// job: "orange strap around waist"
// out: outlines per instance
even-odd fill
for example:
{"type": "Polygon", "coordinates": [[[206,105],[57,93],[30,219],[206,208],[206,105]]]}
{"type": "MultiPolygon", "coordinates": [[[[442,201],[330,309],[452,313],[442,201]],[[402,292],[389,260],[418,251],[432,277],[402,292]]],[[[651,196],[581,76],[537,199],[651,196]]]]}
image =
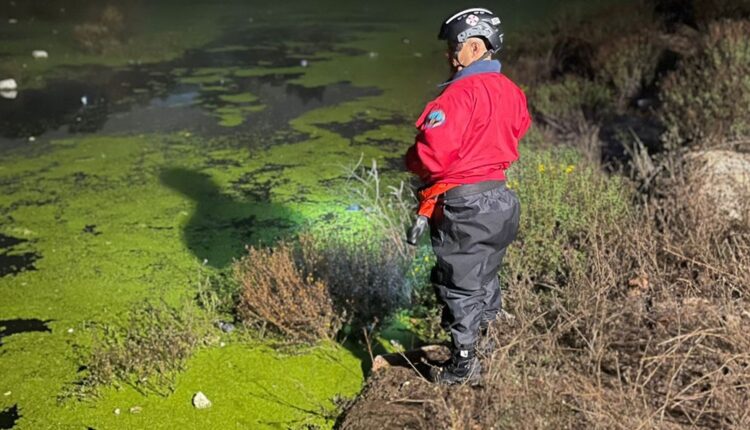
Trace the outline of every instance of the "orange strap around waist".
{"type": "Polygon", "coordinates": [[[430,219],[433,213],[439,196],[452,189],[461,185],[462,184],[455,184],[437,183],[420,191],[419,194],[420,201],[418,211],[418,215],[424,216],[430,219]]]}

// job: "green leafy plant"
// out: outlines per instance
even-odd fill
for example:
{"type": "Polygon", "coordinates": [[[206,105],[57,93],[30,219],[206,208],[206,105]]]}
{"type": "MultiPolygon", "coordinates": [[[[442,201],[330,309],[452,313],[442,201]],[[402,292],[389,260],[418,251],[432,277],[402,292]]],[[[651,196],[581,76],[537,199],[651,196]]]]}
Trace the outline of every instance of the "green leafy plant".
{"type": "Polygon", "coordinates": [[[666,146],[672,149],[684,146],[712,147],[724,143],[730,145],[746,140],[750,132],[750,117],[747,110],[750,105],[750,40],[747,36],[750,32],[750,21],[738,21],[724,20],[709,24],[700,53],[683,61],[678,70],[668,75],[661,84],[661,106],[659,114],[667,129],[663,137],[666,146]]]}

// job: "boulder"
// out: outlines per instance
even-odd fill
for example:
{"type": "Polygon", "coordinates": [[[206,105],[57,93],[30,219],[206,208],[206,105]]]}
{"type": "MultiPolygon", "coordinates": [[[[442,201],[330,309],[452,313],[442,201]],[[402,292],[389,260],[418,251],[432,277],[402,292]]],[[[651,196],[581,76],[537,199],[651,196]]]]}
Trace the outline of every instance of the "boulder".
{"type": "Polygon", "coordinates": [[[716,215],[735,222],[750,222],[750,153],[743,153],[735,151],[714,149],[710,150],[697,151],[687,154],[686,158],[690,173],[690,181],[694,188],[704,200],[710,203],[715,210],[716,215]]]}

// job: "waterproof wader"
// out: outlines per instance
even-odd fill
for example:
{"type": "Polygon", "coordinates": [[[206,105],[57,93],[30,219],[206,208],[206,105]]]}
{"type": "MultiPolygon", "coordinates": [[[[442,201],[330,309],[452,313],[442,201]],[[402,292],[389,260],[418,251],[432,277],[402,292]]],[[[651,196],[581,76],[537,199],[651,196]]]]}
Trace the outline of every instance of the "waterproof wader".
{"type": "Polygon", "coordinates": [[[440,199],[430,223],[432,245],[437,258],[431,277],[439,301],[445,306],[443,312],[443,327],[450,331],[455,349],[472,351],[478,339],[480,325],[494,320],[501,308],[501,295],[498,275],[507,247],[515,238],[519,229],[520,204],[515,193],[506,187],[504,181],[487,181],[474,184],[464,185],[448,191],[440,199]]]}

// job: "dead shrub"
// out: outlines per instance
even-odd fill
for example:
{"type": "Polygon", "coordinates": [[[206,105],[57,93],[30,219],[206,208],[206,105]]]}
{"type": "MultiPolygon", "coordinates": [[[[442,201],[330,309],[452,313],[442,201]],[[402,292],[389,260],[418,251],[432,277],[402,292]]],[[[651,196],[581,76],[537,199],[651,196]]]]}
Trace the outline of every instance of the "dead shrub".
{"type": "Polygon", "coordinates": [[[312,236],[302,236],[300,240],[301,248],[301,260],[305,273],[312,278],[322,280],[328,288],[338,314],[349,324],[359,327],[379,322],[399,308],[407,304],[410,292],[405,281],[406,261],[387,239],[356,240],[333,236],[317,239],[312,236]]]}
{"type": "Polygon", "coordinates": [[[750,104],[750,42],[747,36],[750,32],[750,21],[735,21],[726,20],[711,23],[702,41],[701,53],[686,59],[675,72],[669,74],[661,84],[661,106],[659,115],[667,129],[663,139],[667,147],[672,149],[687,145],[705,148],[721,145],[732,147],[745,143],[750,133],[750,121],[747,114],[747,108],[750,104]]]}
{"type": "Polygon", "coordinates": [[[248,255],[235,263],[234,270],[235,276],[241,286],[241,290],[238,307],[238,314],[244,323],[262,330],[269,328],[292,341],[310,343],[323,339],[333,339],[341,326],[341,320],[334,310],[333,303],[326,284],[306,274],[296,265],[294,248],[290,243],[282,242],[273,248],[248,248],[248,255]]]}
{"type": "Polygon", "coordinates": [[[122,12],[115,6],[110,5],[105,7],[97,20],[92,22],[76,25],[73,30],[73,37],[83,50],[96,54],[103,54],[111,51],[119,47],[123,41],[125,34],[125,18],[122,12]]]}

